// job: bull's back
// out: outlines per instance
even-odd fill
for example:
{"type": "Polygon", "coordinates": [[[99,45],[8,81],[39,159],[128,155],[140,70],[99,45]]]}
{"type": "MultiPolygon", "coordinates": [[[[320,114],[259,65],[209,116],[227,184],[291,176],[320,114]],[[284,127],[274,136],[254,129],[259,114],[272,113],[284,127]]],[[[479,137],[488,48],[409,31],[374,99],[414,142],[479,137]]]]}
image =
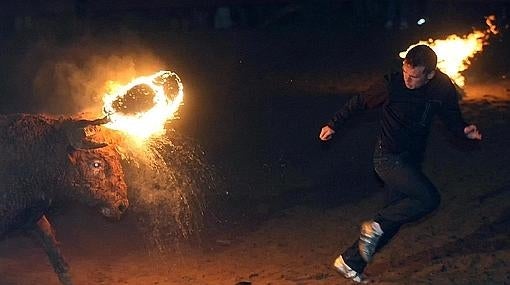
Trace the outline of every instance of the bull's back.
{"type": "Polygon", "coordinates": [[[28,145],[37,144],[42,140],[43,140],[54,131],[57,120],[44,115],[19,114],[0,115],[0,135],[1,133],[0,141],[4,144],[10,145],[15,144],[19,147],[24,147],[28,145]]]}

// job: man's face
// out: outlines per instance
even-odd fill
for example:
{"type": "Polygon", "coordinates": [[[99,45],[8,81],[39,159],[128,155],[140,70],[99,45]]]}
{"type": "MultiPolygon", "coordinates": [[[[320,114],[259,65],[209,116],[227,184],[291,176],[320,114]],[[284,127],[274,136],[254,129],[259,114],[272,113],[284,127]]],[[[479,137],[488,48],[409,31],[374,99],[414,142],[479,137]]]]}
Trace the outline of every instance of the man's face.
{"type": "Polygon", "coordinates": [[[404,61],[402,68],[403,72],[403,77],[405,84],[408,89],[416,89],[421,87],[425,85],[429,80],[433,78],[434,75],[434,71],[427,73],[424,72],[425,66],[416,66],[414,67],[404,61]]]}

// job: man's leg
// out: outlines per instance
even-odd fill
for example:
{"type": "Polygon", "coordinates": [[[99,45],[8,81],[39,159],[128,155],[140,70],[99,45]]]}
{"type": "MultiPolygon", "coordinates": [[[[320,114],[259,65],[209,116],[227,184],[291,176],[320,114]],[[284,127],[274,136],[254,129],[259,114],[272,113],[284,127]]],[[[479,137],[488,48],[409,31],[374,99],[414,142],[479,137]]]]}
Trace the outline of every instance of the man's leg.
{"type": "MultiPolygon", "coordinates": [[[[350,271],[355,271],[360,277],[364,270],[367,265],[367,263],[360,254],[359,249],[359,238],[357,238],[355,242],[348,248],[336,259],[334,263],[334,267],[347,278],[352,279],[350,271]]],[[[384,187],[385,185],[384,181],[374,172],[375,178],[379,183],[381,188],[383,186],[387,193],[386,199],[386,205],[400,198],[401,195],[399,195],[393,191],[388,191],[388,187],[384,187]]]]}
{"type": "MultiPolygon", "coordinates": [[[[367,263],[363,258],[360,253],[359,248],[359,237],[354,243],[341,254],[342,259],[349,268],[361,274],[364,270],[367,265],[367,263]]],[[[386,202],[386,206],[397,202],[406,197],[401,193],[397,192],[390,188],[386,186],[384,188],[387,193],[386,202]]],[[[380,248],[389,241],[390,237],[394,236],[398,230],[398,228],[387,228],[384,233],[381,237],[378,244],[378,248],[380,248]]],[[[381,180],[382,184],[384,182],[381,180]]]]}
{"type": "Polygon", "coordinates": [[[386,237],[381,240],[386,240],[398,232],[398,229],[404,224],[418,220],[433,211],[439,206],[440,200],[440,195],[436,188],[424,174],[418,166],[409,163],[397,157],[376,165],[376,170],[378,174],[385,183],[385,186],[392,194],[393,199],[381,210],[377,214],[374,220],[379,223],[386,237]]]}
{"type": "Polygon", "coordinates": [[[440,195],[435,187],[423,173],[418,165],[411,163],[401,156],[386,155],[379,159],[374,159],[374,164],[376,172],[385,183],[386,190],[392,193],[393,198],[376,216],[373,221],[370,221],[370,225],[376,225],[382,229],[382,234],[373,230],[365,224],[364,223],[359,245],[360,253],[365,261],[370,261],[374,253],[388,243],[391,239],[398,231],[402,225],[419,219],[436,209],[440,201],[440,195]]]}
{"type": "MultiPolygon", "coordinates": [[[[403,224],[415,221],[433,211],[439,204],[440,197],[435,187],[421,171],[419,167],[409,163],[397,156],[385,156],[374,159],[374,165],[377,173],[385,184],[385,189],[388,193],[388,198],[387,205],[375,216],[374,221],[378,223],[381,228],[383,233],[377,241],[371,255],[386,245],[397,232],[403,224]]],[[[341,254],[342,259],[348,267],[360,274],[362,273],[367,264],[367,256],[363,257],[360,251],[360,247],[366,246],[358,239],[355,243],[341,254]]],[[[372,259],[370,255],[368,259],[372,259]]]]}
{"type": "Polygon", "coordinates": [[[359,239],[357,239],[351,246],[344,251],[341,255],[346,264],[353,270],[361,274],[364,270],[367,264],[367,262],[363,260],[363,259],[360,254],[358,248],[359,239]]]}

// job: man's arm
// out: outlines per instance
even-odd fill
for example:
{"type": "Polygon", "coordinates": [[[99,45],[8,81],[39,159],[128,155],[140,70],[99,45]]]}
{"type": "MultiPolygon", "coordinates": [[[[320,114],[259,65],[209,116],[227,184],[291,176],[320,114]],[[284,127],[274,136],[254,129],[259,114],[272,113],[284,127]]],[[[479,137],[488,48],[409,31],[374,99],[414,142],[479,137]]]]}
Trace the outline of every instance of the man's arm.
{"type": "Polygon", "coordinates": [[[335,133],[351,116],[359,111],[378,107],[388,99],[388,85],[389,77],[386,77],[378,81],[373,84],[365,91],[351,97],[333,117],[321,130],[319,137],[321,140],[326,141],[332,138],[335,133]]]}
{"type": "Polygon", "coordinates": [[[457,92],[452,84],[448,91],[445,99],[442,104],[439,115],[450,131],[456,136],[462,138],[466,138],[476,140],[481,140],[482,136],[478,129],[476,125],[471,124],[471,125],[466,124],[462,117],[459,105],[459,97],[457,92]]]}
{"type": "Polygon", "coordinates": [[[471,125],[465,127],[464,129],[464,133],[468,139],[477,140],[482,140],[482,135],[479,131],[476,125],[471,124],[471,125]]]}

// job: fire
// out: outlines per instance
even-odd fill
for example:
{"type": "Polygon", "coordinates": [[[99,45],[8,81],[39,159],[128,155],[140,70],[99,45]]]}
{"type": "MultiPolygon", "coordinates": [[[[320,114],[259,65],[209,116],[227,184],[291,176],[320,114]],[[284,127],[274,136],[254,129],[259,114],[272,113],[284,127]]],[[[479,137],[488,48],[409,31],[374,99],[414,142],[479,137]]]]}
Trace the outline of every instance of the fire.
{"type": "Polygon", "coordinates": [[[162,136],[165,132],[165,123],[169,120],[175,118],[175,114],[183,100],[183,85],[179,77],[175,73],[168,71],[160,71],[152,75],[139,77],[125,85],[121,85],[114,83],[110,83],[110,92],[103,95],[103,112],[109,117],[110,122],[105,126],[111,129],[117,130],[128,134],[137,141],[142,142],[153,136],[162,136]]]}
{"type": "Polygon", "coordinates": [[[495,21],[495,15],[486,17],[486,23],[488,27],[485,31],[475,30],[471,33],[461,37],[454,34],[449,36],[445,39],[440,39],[436,40],[430,39],[427,41],[421,41],[411,46],[405,51],[400,52],[399,55],[401,58],[405,58],[405,56],[410,49],[417,45],[424,44],[429,46],[436,52],[438,59],[438,69],[447,74],[459,87],[463,87],[465,84],[465,79],[461,72],[467,69],[471,63],[470,59],[474,57],[478,52],[482,51],[484,46],[488,44],[488,39],[491,34],[497,34],[496,26],[492,23],[495,21]]]}

